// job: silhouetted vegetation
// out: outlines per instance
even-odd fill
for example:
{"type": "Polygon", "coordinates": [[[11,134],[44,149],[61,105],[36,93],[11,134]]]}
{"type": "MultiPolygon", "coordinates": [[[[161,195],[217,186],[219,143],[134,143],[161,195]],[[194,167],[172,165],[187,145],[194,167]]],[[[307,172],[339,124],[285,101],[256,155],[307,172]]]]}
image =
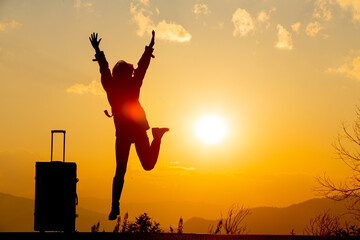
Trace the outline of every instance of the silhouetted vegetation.
{"type": "Polygon", "coordinates": [[[348,226],[347,223],[345,226],[341,228],[336,232],[335,233],[334,235],[337,236],[353,236],[360,237],[360,228],[355,226],[355,225],[348,226]]]}
{"type": "Polygon", "coordinates": [[[91,232],[98,232],[99,230],[100,222],[98,222],[98,223],[93,225],[92,227],[91,225],[91,232]]]}
{"type": "Polygon", "coordinates": [[[305,235],[320,236],[360,236],[360,228],[358,228],[354,225],[349,226],[346,222],[343,226],[340,221],[340,216],[332,215],[329,211],[319,214],[312,218],[310,220],[309,224],[305,227],[304,232],[305,235]]]}
{"type": "Polygon", "coordinates": [[[121,216],[118,216],[116,220],[116,224],[113,231],[115,233],[119,233],[120,229],[121,216]]]}
{"type": "Polygon", "coordinates": [[[342,130],[339,134],[337,140],[334,144],[335,149],[339,158],[351,169],[352,175],[346,178],[343,182],[339,184],[335,184],[329,177],[324,174],[324,176],[317,179],[321,187],[317,191],[322,195],[326,197],[337,201],[341,201],[346,199],[349,200],[348,208],[352,214],[354,214],[357,219],[360,220],[360,109],[358,106],[356,113],[356,119],[354,123],[350,128],[343,123],[342,126],[342,130]]]}
{"type": "Polygon", "coordinates": [[[177,233],[179,234],[183,233],[183,219],[184,218],[180,217],[178,225],[177,233]]]}
{"type": "Polygon", "coordinates": [[[130,230],[127,232],[134,232],[147,233],[145,232],[159,233],[161,232],[160,225],[160,224],[156,222],[151,220],[151,219],[147,214],[146,212],[138,217],[136,217],[136,219],[135,223],[131,223],[128,229],[130,230]]]}
{"type": "Polygon", "coordinates": [[[91,225],[91,232],[99,232],[100,226],[100,222],[98,222],[98,223],[93,225],[92,227],[91,225]]]}
{"type": "Polygon", "coordinates": [[[210,226],[209,233],[216,234],[220,234],[223,223],[222,215],[216,226],[216,228],[217,229],[213,230],[213,225],[210,226]]]}
{"type": "MultiPolygon", "coordinates": [[[[123,221],[121,226],[121,216],[117,216],[116,224],[113,231],[115,233],[159,233],[163,231],[160,228],[160,223],[157,222],[152,220],[146,213],[139,215],[139,217],[135,217],[135,222],[131,223],[133,222],[128,221],[128,213],[125,213],[123,221]]],[[[100,222],[99,222],[91,227],[91,232],[99,232],[100,224],[100,222]]],[[[182,227],[181,230],[182,232],[182,227]]]]}
{"type": "Polygon", "coordinates": [[[244,219],[250,214],[250,210],[242,206],[240,207],[236,203],[229,208],[227,215],[227,216],[224,220],[221,215],[221,217],[216,226],[215,230],[214,231],[214,226],[210,226],[209,233],[216,234],[221,234],[223,229],[225,234],[245,234],[247,226],[244,223],[244,219]]]}
{"type": "Polygon", "coordinates": [[[325,213],[319,214],[312,218],[310,220],[309,224],[305,227],[304,232],[304,234],[308,235],[317,236],[330,236],[332,235],[340,229],[340,225],[339,216],[336,216],[329,213],[329,211],[326,211],[325,213]]]}
{"type": "Polygon", "coordinates": [[[121,233],[122,231],[122,233],[126,232],[126,231],[128,227],[128,212],[126,212],[124,216],[122,227],[121,233]]]}

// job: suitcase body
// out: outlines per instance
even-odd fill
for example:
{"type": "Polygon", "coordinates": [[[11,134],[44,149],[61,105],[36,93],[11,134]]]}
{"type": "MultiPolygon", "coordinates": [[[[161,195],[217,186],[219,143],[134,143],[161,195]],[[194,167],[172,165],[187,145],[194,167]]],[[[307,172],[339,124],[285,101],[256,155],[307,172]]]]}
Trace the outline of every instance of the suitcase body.
{"type": "MultiPolygon", "coordinates": [[[[34,231],[62,231],[71,232],[75,231],[75,224],[77,200],[76,187],[77,179],[76,175],[77,169],[76,163],[62,161],[52,161],[50,162],[36,162],[35,193],[35,203],[34,226],[34,231]]],[[[65,131],[61,130],[56,130],[52,131],[52,137],[54,132],[64,132],[64,144],[65,142],[65,131]]]]}

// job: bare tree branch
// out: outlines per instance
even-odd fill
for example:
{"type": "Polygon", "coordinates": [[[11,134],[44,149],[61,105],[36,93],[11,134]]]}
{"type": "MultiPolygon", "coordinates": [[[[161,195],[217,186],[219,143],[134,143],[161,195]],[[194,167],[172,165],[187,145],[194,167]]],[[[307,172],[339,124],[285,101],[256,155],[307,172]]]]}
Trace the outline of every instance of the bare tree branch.
{"type": "Polygon", "coordinates": [[[348,176],[343,182],[336,184],[325,174],[317,179],[320,187],[317,188],[318,194],[337,201],[348,200],[348,207],[349,211],[360,219],[360,149],[360,107],[357,107],[356,112],[356,119],[351,128],[348,127],[342,122],[341,129],[342,134],[339,133],[336,141],[333,145],[339,159],[343,161],[348,166],[352,172],[351,176],[348,176]]]}
{"type": "Polygon", "coordinates": [[[244,234],[246,230],[247,226],[243,225],[243,221],[246,217],[246,216],[250,214],[250,210],[242,206],[240,207],[237,205],[233,205],[229,208],[227,217],[224,222],[224,228],[226,232],[226,234],[244,234]]]}
{"type": "Polygon", "coordinates": [[[329,236],[333,235],[341,229],[339,220],[340,218],[339,216],[335,216],[330,214],[328,210],[323,213],[315,216],[315,217],[310,219],[309,225],[307,225],[304,229],[304,234],[308,235],[317,236],[329,236]]]}

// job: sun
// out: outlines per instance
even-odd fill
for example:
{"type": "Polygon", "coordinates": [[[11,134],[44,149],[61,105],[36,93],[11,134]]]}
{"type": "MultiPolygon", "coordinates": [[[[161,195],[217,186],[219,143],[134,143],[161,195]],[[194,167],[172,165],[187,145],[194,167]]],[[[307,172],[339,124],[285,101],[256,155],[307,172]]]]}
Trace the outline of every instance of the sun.
{"type": "Polygon", "coordinates": [[[220,117],[217,115],[205,115],[198,120],[195,125],[195,133],[198,138],[203,142],[206,144],[215,144],[219,143],[224,139],[227,134],[227,129],[225,121],[220,117]]]}

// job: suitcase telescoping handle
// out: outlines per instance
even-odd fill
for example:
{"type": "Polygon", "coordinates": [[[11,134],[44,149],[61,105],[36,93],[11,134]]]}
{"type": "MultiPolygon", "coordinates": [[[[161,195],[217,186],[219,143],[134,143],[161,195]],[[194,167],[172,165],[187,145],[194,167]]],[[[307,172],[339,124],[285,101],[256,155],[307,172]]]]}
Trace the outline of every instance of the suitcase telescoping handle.
{"type": "Polygon", "coordinates": [[[65,135],[66,131],[64,130],[51,130],[51,163],[53,160],[53,134],[56,133],[63,133],[63,162],[65,162],[65,135]]]}

